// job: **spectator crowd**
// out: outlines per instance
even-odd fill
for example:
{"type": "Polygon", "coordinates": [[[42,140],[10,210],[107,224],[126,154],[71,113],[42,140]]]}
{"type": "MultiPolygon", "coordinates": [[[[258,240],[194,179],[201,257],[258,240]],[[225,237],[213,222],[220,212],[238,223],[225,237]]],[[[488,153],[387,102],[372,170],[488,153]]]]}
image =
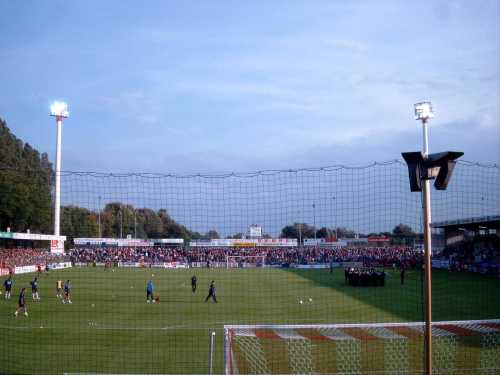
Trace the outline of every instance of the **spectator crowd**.
{"type": "MultiPolygon", "coordinates": [[[[303,265],[326,264],[333,262],[357,262],[362,263],[364,267],[388,267],[395,266],[407,268],[412,268],[420,264],[422,260],[422,253],[410,246],[396,245],[376,246],[350,246],[338,248],[330,248],[318,246],[288,247],[255,247],[251,248],[233,247],[84,247],[73,248],[62,255],[56,255],[46,249],[26,248],[14,248],[8,249],[0,248],[0,269],[12,269],[17,266],[39,265],[67,261],[75,263],[99,263],[140,262],[146,264],[152,264],[174,262],[180,262],[188,264],[197,263],[225,263],[228,256],[249,257],[242,260],[246,263],[261,263],[263,258],[266,265],[290,265],[294,264],[303,265]]],[[[498,274],[500,270],[500,243],[497,237],[487,240],[464,242],[457,246],[447,248],[439,254],[435,254],[433,259],[446,261],[449,265],[447,269],[459,271],[490,272],[493,267],[498,274]]],[[[235,263],[241,261],[234,258],[235,263]]]]}
{"type": "Polygon", "coordinates": [[[403,264],[408,267],[414,267],[420,259],[420,254],[410,247],[404,246],[385,246],[383,247],[352,247],[338,248],[306,247],[268,247],[246,248],[224,247],[194,247],[190,248],[172,247],[144,247],[130,248],[126,247],[92,248],[77,248],[70,251],[70,260],[75,263],[84,263],[133,262],[142,262],[147,264],[167,262],[183,262],[188,263],[199,262],[203,263],[226,262],[228,256],[257,257],[252,259],[248,258],[245,262],[260,262],[264,257],[266,265],[297,264],[314,264],[336,262],[361,262],[367,266],[389,266],[403,264]]]}
{"type": "Polygon", "coordinates": [[[12,269],[16,267],[32,265],[44,265],[50,263],[67,261],[69,257],[66,255],[59,255],[51,253],[46,249],[17,248],[10,249],[0,249],[0,268],[5,268],[12,269]]]}
{"type": "Polygon", "coordinates": [[[195,262],[209,263],[218,262],[226,262],[228,256],[255,257],[245,259],[245,262],[261,262],[264,257],[266,265],[300,264],[304,265],[337,262],[361,262],[367,266],[381,266],[404,265],[408,267],[415,266],[420,259],[420,254],[408,246],[385,246],[383,247],[352,247],[338,248],[306,247],[271,247],[245,248],[223,247],[194,247],[190,248],[176,247],[99,247],[77,248],[72,249],[63,255],[55,255],[44,249],[15,248],[11,249],[0,249],[0,268],[12,268],[16,266],[35,265],[42,265],[54,262],[70,261],[74,263],[104,263],[127,262],[141,262],[147,264],[170,262],[183,262],[189,264],[195,262]]]}
{"type": "Polygon", "coordinates": [[[468,271],[486,273],[500,274],[500,238],[497,236],[479,236],[471,240],[464,241],[454,245],[445,248],[441,253],[434,256],[434,259],[444,260],[448,262],[448,267],[450,271],[468,271]]]}

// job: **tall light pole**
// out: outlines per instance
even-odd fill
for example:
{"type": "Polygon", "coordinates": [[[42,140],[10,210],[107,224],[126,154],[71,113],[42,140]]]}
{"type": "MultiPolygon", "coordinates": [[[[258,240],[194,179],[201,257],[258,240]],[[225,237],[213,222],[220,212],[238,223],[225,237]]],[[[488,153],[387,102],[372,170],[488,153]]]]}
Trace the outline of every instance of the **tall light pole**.
{"type": "Polygon", "coordinates": [[[316,222],[315,207],[315,203],[312,204],[313,212],[313,224],[314,234],[315,246],[317,245],[316,240],[317,242],[316,227],[316,222]]]}
{"type": "Polygon", "coordinates": [[[337,214],[336,203],[336,198],[334,195],[332,198],[332,201],[335,201],[334,221],[334,224],[333,229],[335,233],[335,241],[338,241],[337,230],[337,217],[336,212],[337,214]]]}
{"type": "Polygon", "coordinates": [[[55,175],[56,179],[55,184],[55,193],[54,216],[54,235],[59,236],[60,234],[60,186],[61,164],[61,139],[62,125],[63,119],[69,117],[69,113],[67,103],[55,101],[50,108],[50,115],[56,118],[57,131],[56,132],[56,166],[55,175]]]}
{"type": "Polygon", "coordinates": [[[123,237],[123,212],[122,205],[120,205],[120,239],[124,238],[123,237]]]}
{"type": "Polygon", "coordinates": [[[423,151],[417,152],[403,152],[402,155],[408,166],[409,179],[411,192],[422,192],[422,208],[423,212],[424,244],[425,284],[425,330],[424,334],[425,348],[425,374],[432,375],[432,292],[431,259],[432,255],[431,230],[431,210],[430,187],[430,180],[435,179],[434,187],[438,190],[446,190],[456,164],[456,160],[462,156],[464,152],[451,151],[429,154],[427,122],[434,117],[431,102],[422,102],[415,104],[415,119],[422,121],[423,129],[423,151]]]}
{"type": "Polygon", "coordinates": [[[138,238],[137,237],[137,227],[136,214],[136,210],[134,207],[134,239],[138,238]]]}
{"type": "Polygon", "coordinates": [[[299,248],[301,248],[302,236],[302,230],[300,220],[300,211],[297,211],[298,217],[298,222],[299,238],[299,248]]]}
{"type": "Polygon", "coordinates": [[[102,238],[101,225],[101,196],[98,196],[98,226],[99,238],[102,238]]]}
{"type": "MultiPolygon", "coordinates": [[[[431,261],[432,252],[431,233],[431,208],[430,183],[430,179],[424,179],[422,190],[423,215],[424,231],[424,252],[425,274],[425,370],[427,375],[432,375],[432,284],[431,261]]],[[[423,139],[423,156],[424,160],[428,158],[429,153],[428,136],[428,131],[427,124],[430,119],[434,117],[431,102],[422,102],[414,105],[415,115],[415,119],[422,121],[423,139]]]]}

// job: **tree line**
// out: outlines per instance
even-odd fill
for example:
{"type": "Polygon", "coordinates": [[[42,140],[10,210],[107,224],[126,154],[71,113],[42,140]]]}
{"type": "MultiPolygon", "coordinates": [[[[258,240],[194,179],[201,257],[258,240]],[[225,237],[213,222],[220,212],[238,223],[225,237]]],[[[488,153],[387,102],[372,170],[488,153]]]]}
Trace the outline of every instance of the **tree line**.
{"type": "Polygon", "coordinates": [[[97,211],[90,210],[76,206],[63,206],[61,209],[61,233],[71,238],[84,237],[125,238],[129,235],[134,238],[182,238],[186,240],[206,237],[207,234],[204,235],[197,232],[193,232],[184,226],[176,222],[168,213],[165,209],[160,209],[156,211],[149,208],[136,208],[131,205],[125,204],[118,202],[113,202],[105,205],[104,209],[97,211]]]}
{"type": "Polygon", "coordinates": [[[4,230],[8,227],[18,231],[23,232],[29,229],[33,232],[46,233],[51,230],[52,210],[52,181],[54,173],[46,153],[40,153],[29,144],[24,142],[12,134],[5,121],[0,118],[0,229],[4,230]]]}
{"type": "MultiPolygon", "coordinates": [[[[41,153],[29,144],[16,137],[10,130],[4,120],[0,118],[0,231],[4,231],[8,228],[14,232],[51,233],[53,220],[54,171],[46,153],[41,153]]],[[[128,234],[137,235],[138,238],[202,238],[214,235],[213,231],[203,234],[191,231],[171,218],[165,209],[154,210],[147,208],[137,208],[118,202],[107,204],[101,213],[73,205],[61,207],[61,234],[70,238],[81,237],[112,237],[119,238],[128,234]]]]}
{"type": "Polygon", "coordinates": [[[330,228],[326,227],[317,228],[306,223],[293,223],[282,228],[280,237],[285,238],[295,238],[299,241],[303,242],[305,238],[330,239],[353,239],[357,237],[363,238],[370,237],[383,237],[390,238],[391,242],[395,244],[412,244],[415,239],[421,239],[423,235],[413,231],[413,229],[409,226],[401,223],[395,226],[391,232],[373,232],[365,234],[363,233],[356,233],[354,230],[343,227],[330,228]]]}

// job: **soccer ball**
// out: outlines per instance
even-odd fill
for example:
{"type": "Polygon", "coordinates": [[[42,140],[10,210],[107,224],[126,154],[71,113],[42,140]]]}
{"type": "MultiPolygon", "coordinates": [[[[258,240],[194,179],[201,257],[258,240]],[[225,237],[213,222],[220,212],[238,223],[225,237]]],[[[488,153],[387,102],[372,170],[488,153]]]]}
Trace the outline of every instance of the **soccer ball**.
{"type": "Polygon", "coordinates": [[[312,302],[313,301],[312,298],[309,298],[309,302],[312,302]]]}
{"type": "Polygon", "coordinates": [[[303,304],[303,301],[301,300],[299,300],[299,304],[303,304]]]}

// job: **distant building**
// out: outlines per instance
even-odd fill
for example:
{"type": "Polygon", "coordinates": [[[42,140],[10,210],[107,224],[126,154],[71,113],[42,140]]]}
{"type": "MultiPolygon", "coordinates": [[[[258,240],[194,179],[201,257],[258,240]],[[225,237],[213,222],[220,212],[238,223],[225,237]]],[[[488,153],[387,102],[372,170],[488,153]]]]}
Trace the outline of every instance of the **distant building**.
{"type": "Polygon", "coordinates": [[[435,233],[443,232],[442,236],[444,237],[444,246],[452,246],[469,238],[477,236],[494,234],[498,236],[500,233],[500,215],[496,215],[492,216],[486,216],[460,219],[431,223],[435,233]]]}
{"type": "Polygon", "coordinates": [[[250,225],[248,232],[248,238],[261,238],[263,237],[263,233],[262,226],[254,224],[252,225],[250,225]]]}

